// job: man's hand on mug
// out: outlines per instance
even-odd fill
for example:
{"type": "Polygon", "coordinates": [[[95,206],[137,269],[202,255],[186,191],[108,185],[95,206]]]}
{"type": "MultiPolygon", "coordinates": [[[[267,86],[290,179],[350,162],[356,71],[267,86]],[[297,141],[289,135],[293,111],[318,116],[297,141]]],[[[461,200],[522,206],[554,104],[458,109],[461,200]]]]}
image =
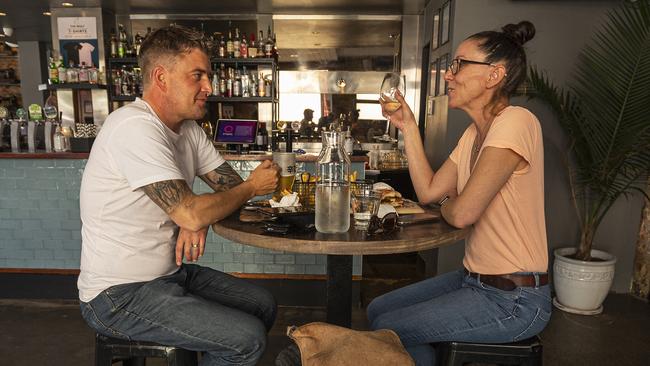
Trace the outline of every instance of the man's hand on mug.
{"type": "Polygon", "coordinates": [[[279,168],[277,165],[268,160],[265,160],[252,172],[247,180],[249,182],[254,186],[256,196],[268,194],[274,192],[278,184],[279,168]]]}

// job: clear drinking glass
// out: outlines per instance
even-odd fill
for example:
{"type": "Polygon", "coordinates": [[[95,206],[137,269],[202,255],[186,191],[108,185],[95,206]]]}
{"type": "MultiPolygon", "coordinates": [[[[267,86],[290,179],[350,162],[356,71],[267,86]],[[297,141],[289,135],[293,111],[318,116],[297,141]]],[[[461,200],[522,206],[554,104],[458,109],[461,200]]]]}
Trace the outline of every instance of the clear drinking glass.
{"type": "MultiPolygon", "coordinates": [[[[380,97],[386,102],[383,108],[387,111],[392,113],[400,108],[401,104],[395,97],[396,92],[398,91],[403,95],[405,95],[405,75],[394,72],[385,74],[380,90],[380,97]]],[[[390,124],[390,118],[388,115],[387,120],[386,129],[384,135],[380,137],[376,137],[378,140],[391,142],[395,141],[389,136],[390,124]]]]}
{"type": "Polygon", "coordinates": [[[372,217],[377,215],[381,199],[381,195],[371,189],[359,189],[352,193],[351,198],[351,207],[353,214],[355,229],[367,230],[372,217]]]}

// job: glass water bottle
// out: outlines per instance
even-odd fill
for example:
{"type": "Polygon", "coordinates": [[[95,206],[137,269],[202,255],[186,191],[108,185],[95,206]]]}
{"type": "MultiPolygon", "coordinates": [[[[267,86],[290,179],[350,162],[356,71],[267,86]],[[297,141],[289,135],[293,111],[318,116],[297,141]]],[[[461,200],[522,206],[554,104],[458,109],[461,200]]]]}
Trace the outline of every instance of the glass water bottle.
{"type": "Polygon", "coordinates": [[[322,147],[316,167],[318,175],[315,198],[315,224],[317,231],[324,233],[339,233],[348,231],[350,224],[350,185],[348,180],[350,167],[350,160],[343,147],[343,140],[344,136],[341,132],[335,131],[326,132],[322,131],[322,147]]]}

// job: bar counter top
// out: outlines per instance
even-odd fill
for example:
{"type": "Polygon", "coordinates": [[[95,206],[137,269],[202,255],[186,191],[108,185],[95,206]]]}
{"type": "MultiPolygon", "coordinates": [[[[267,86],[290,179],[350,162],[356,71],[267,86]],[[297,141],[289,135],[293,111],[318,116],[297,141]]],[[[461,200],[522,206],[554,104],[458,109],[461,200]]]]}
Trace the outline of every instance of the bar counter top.
{"type": "MultiPolygon", "coordinates": [[[[76,152],[51,152],[53,153],[41,152],[32,153],[24,152],[17,153],[9,152],[0,153],[0,159],[88,159],[89,153],[85,152],[78,153],[76,152]]],[[[265,154],[221,154],[228,161],[252,161],[269,160],[273,157],[270,152],[265,154]]],[[[318,157],[317,155],[308,154],[296,155],[296,161],[301,162],[316,162],[318,157]]],[[[363,162],[368,161],[368,156],[351,156],[350,159],[353,162],[363,162]]]]}

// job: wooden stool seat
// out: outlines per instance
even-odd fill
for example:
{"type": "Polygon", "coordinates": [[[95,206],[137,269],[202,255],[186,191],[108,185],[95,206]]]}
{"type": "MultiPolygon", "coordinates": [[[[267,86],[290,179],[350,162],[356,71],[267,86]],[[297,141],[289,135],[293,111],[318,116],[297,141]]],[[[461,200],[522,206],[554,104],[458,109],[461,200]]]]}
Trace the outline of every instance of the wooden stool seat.
{"type": "Polygon", "coordinates": [[[111,366],[113,362],[122,361],[124,366],[145,366],[147,357],[162,358],[166,359],[168,366],[197,366],[197,353],[176,347],[163,345],[151,342],[131,341],[96,334],[95,353],[95,366],[111,366]]]}

